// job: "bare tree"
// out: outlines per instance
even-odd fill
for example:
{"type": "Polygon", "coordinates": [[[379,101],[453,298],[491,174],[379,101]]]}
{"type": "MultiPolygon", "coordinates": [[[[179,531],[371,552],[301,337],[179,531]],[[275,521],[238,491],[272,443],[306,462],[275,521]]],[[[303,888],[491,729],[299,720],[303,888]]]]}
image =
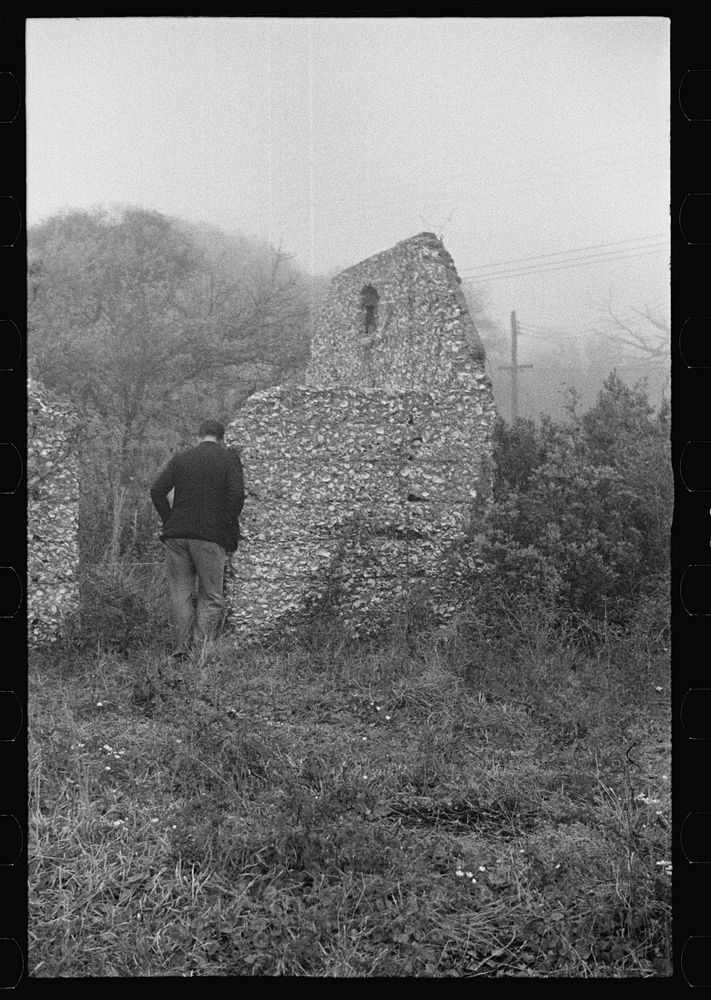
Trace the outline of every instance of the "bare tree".
{"type": "Polygon", "coordinates": [[[600,333],[613,342],[632,349],[636,357],[654,360],[668,359],[670,350],[670,327],[666,319],[657,314],[647,305],[641,310],[631,306],[629,308],[636,318],[623,318],[619,310],[614,308],[611,292],[605,310],[606,330],[595,329],[595,333],[600,333]]]}

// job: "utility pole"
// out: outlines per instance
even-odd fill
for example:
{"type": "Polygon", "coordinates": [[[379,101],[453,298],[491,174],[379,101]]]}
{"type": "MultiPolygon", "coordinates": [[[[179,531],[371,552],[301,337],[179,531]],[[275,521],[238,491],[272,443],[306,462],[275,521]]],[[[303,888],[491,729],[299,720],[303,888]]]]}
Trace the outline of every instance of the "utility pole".
{"type": "Polygon", "coordinates": [[[518,328],[515,309],[511,313],[511,365],[507,366],[499,366],[500,370],[511,370],[511,416],[512,424],[518,419],[518,387],[517,374],[519,370],[526,369],[532,369],[534,366],[530,364],[520,366],[517,362],[517,348],[518,328]]]}

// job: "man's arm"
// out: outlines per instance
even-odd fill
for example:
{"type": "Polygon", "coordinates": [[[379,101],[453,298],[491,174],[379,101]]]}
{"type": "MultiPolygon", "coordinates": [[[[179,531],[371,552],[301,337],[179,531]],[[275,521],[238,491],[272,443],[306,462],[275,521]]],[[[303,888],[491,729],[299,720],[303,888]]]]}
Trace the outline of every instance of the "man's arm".
{"type": "Polygon", "coordinates": [[[157,511],[163,524],[167,521],[171,508],[167,498],[168,494],[175,484],[172,458],[160,472],[151,487],[150,493],[153,504],[157,511]]]}

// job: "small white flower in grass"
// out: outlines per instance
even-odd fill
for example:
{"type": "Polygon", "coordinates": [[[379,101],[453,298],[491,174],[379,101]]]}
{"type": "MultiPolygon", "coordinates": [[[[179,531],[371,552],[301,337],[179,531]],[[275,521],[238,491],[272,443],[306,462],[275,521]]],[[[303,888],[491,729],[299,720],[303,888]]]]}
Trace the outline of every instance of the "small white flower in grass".
{"type": "Polygon", "coordinates": [[[106,765],[105,770],[107,771],[111,771],[111,767],[108,765],[106,765]]]}
{"type": "Polygon", "coordinates": [[[459,877],[463,877],[464,873],[463,870],[459,869],[458,868],[455,872],[455,875],[459,877]]]}
{"type": "Polygon", "coordinates": [[[108,744],[104,744],[102,748],[104,750],[108,752],[112,752],[113,748],[108,744]]]}
{"type": "Polygon", "coordinates": [[[470,871],[466,871],[466,876],[469,878],[473,878],[473,872],[470,871]]]}
{"type": "Polygon", "coordinates": [[[103,703],[99,701],[99,702],[96,703],[96,707],[103,707],[103,703]]]}
{"type": "Polygon", "coordinates": [[[476,885],[477,879],[472,876],[471,878],[471,882],[476,885]]]}
{"type": "Polygon", "coordinates": [[[175,824],[174,823],[171,827],[171,829],[175,830],[177,828],[175,824]]]}
{"type": "Polygon", "coordinates": [[[484,865],[480,865],[478,868],[479,871],[482,872],[486,871],[486,869],[484,865]]]}
{"type": "Polygon", "coordinates": [[[656,692],[660,692],[664,689],[660,686],[655,686],[655,690],[656,692]]]}
{"type": "Polygon", "coordinates": [[[385,717],[386,721],[390,721],[391,720],[391,716],[390,715],[386,715],[385,717]]]}
{"type": "Polygon", "coordinates": [[[151,818],[150,822],[153,823],[157,823],[159,822],[159,818],[155,817],[157,818],[151,818]]]}
{"type": "Polygon", "coordinates": [[[125,820],[121,819],[118,819],[113,821],[112,826],[116,828],[117,827],[119,827],[125,823],[125,820]]]}

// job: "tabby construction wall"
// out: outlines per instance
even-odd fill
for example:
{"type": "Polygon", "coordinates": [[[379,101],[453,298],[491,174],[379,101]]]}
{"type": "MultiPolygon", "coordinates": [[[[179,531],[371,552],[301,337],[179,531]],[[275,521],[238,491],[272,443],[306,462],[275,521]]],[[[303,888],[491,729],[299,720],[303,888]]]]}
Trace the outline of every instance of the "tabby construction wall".
{"type": "Polygon", "coordinates": [[[33,379],[28,384],[28,440],[27,445],[28,525],[28,574],[27,585],[28,641],[51,641],[56,637],[67,614],[75,608],[78,600],[78,523],[79,489],[78,461],[73,443],[76,419],[70,407],[33,379]]]}
{"type": "Polygon", "coordinates": [[[278,387],[253,395],[229,426],[226,439],[241,450],[247,493],[242,519],[243,536],[228,586],[231,625],[241,634],[262,634],[306,621],[321,608],[355,635],[373,634],[392,621],[416,592],[432,622],[446,622],[462,607],[461,562],[455,558],[459,542],[473,534],[491,493],[491,433],[495,415],[490,381],[484,370],[484,352],[470,317],[452,259],[435,235],[424,232],[339,274],[332,283],[313,336],[311,360],[302,384],[278,387]]]}

